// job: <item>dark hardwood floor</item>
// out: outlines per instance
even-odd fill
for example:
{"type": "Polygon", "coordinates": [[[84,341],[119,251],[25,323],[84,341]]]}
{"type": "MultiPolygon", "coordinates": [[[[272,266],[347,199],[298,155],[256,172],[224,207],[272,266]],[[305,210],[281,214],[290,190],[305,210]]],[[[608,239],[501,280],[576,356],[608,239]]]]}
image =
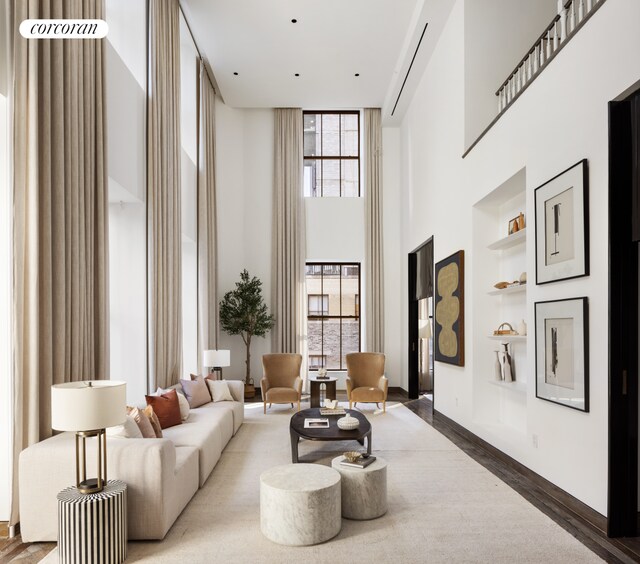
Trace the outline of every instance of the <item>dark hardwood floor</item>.
{"type": "MultiPolygon", "coordinates": [[[[582,518],[563,497],[554,492],[553,486],[545,487],[537,480],[532,479],[528,470],[516,462],[508,463],[506,455],[497,452],[488,445],[483,445],[481,441],[474,440],[456,424],[433,410],[433,403],[425,397],[415,400],[409,400],[406,393],[400,389],[389,390],[388,401],[401,402],[427,423],[444,435],[464,452],[512,488],[527,500],[604,560],[611,563],[625,563],[640,562],[640,538],[609,539],[602,528],[602,523],[582,518]]],[[[55,547],[55,543],[22,543],[19,536],[13,539],[0,539],[0,563],[32,564],[39,561],[55,547]]],[[[346,401],[346,393],[338,391],[337,396],[340,401],[346,401]]],[[[255,398],[245,400],[249,402],[262,402],[258,391],[255,398]]]]}

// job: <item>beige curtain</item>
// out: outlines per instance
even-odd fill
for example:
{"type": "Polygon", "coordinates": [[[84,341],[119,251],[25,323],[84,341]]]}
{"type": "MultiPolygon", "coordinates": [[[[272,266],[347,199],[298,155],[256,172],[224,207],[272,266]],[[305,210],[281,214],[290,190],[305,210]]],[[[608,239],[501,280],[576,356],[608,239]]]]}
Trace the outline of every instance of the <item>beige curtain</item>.
{"type": "Polygon", "coordinates": [[[18,521],[17,466],[20,450],[51,435],[50,385],[68,381],[109,378],[108,325],[108,215],[104,91],[104,61],[103,40],[25,40],[16,31],[21,21],[30,18],[103,18],[103,2],[74,0],[13,1],[14,24],[13,156],[14,240],[14,461],[11,525],[18,521]]]}
{"type": "Polygon", "coordinates": [[[305,215],[303,193],[303,118],[301,109],[275,109],[275,153],[273,219],[273,231],[274,235],[272,309],[276,319],[276,324],[272,331],[273,352],[304,353],[304,316],[305,312],[304,267],[306,249],[305,236],[305,215]]]}
{"type": "Polygon", "coordinates": [[[365,278],[366,304],[366,339],[367,351],[374,352],[384,352],[384,311],[383,266],[382,169],[382,147],[381,112],[379,108],[364,109],[364,147],[365,169],[365,278]]]}
{"type": "Polygon", "coordinates": [[[199,373],[202,373],[202,350],[217,348],[218,338],[217,268],[217,231],[216,208],[215,156],[215,92],[208,77],[204,63],[200,60],[199,93],[198,151],[198,354],[199,373]]]}
{"type": "Polygon", "coordinates": [[[147,174],[149,265],[149,283],[151,295],[149,347],[152,389],[158,386],[167,387],[178,382],[181,374],[182,356],[181,251],[181,196],[180,169],[181,149],[180,126],[180,61],[179,6],[177,0],[149,1],[149,72],[148,105],[147,174]]]}

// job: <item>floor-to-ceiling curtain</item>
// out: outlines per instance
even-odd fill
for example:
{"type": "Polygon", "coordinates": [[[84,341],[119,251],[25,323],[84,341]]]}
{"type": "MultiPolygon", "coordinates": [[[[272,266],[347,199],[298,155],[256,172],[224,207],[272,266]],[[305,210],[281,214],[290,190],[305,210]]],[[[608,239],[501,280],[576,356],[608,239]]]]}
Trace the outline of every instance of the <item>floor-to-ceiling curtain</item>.
{"type": "Polygon", "coordinates": [[[18,522],[17,464],[20,451],[27,446],[51,435],[50,388],[52,384],[70,381],[108,378],[108,217],[105,121],[103,40],[26,40],[17,32],[20,22],[29,18],[103,18],[103,2],[74,0],[14,1],[13,117],[14,283],[14,461],[11,524],[18,522]]]}
{"type": "Polygon", "coordinates": [[[384,352],[384,317],[383,256],[382,148],[381,113],[379,108],[364,109],[365,204],[365,261],[366,317],[366,340],[367,350],[371,352],[384,352]]]}
{"type": "Polygon", "coordinates": [[[178,382],[181,375],[182,355],[181,240],[181,175],[180,168],[181,150],[180,127],[180,55],[179,10],[178,0],[158,0],[149,2],[149,74],[148,97],[147,182],[148,214],[150,311],[150,366],[152,386],[166,387],[178,382]]]}
{"type": "Polygon", "coordinates": [[[208,77],[204,62],[200,60],[199,93],[198,156],[198,357],[198,367],[202,371],[202,351],[209,349],[216,349],[218,341],[217,265],[217,230],[216,207],[215,162],[215,92],[208,77]]]}
{"type": "Polygon", "coordinates": [[[273,273],[272,310],[277,320],[272,332],[272,340],[273,352],[293,352],[304,353],[304,299],[305,223],[305,215],[303,195],[303,117],[301,109],[275,109],[275,139],[273,221],[274,248],[273,253],[273,273]]]}

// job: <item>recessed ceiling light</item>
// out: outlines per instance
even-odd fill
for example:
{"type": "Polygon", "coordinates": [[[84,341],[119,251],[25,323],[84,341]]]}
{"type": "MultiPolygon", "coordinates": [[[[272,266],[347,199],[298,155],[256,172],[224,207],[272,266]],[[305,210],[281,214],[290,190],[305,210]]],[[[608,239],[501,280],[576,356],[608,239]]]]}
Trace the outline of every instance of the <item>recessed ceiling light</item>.
{"type": "Polygon", "coordinates": [[[301,75],[299,73],[294,73],[296,74],[293,76],[298,77],[301,75]]]}
{"type": "Polygon", "coordinates": [[[234,72],[233,74],[234,76],[238,76],[238,72],[234,72]]]}
{"type": "Polygon", "coordinates": [[[297,23],[298,20],[294,18],[295,19],[291,19],[291,23],[295,23],[293,24],[297,23]]]}
{"type": "Polygon", "coordinates": [[[355,73],[355,77],[359,77],[361,75],[359,73],[355,73]]]}

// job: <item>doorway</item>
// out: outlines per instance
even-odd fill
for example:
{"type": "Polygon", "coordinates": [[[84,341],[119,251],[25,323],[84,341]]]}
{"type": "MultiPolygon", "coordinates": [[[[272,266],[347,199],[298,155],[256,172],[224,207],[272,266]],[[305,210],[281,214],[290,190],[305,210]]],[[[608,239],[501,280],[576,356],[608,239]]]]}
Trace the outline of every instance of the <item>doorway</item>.
{"type": "Polygon", "coordinates": [[[409,398],[416,399],[424,395],[433,400],[434,386],[433,337],[432,327],[433,317],[433,301],[434,243],[432,237],[408,255],[408,346],[408,365],[409,371],[408,378],[409,398]]]}
{"type": "Polygon", "coordinates": [[[640,89],[630,96],[609,104],[609,405],[609,453],[607,534],[611,537],[624,537],[637,536],[640,512],[638,460],[638,344],[640,316],[638,311],[639,291],[640,191],[640,89]]]}

